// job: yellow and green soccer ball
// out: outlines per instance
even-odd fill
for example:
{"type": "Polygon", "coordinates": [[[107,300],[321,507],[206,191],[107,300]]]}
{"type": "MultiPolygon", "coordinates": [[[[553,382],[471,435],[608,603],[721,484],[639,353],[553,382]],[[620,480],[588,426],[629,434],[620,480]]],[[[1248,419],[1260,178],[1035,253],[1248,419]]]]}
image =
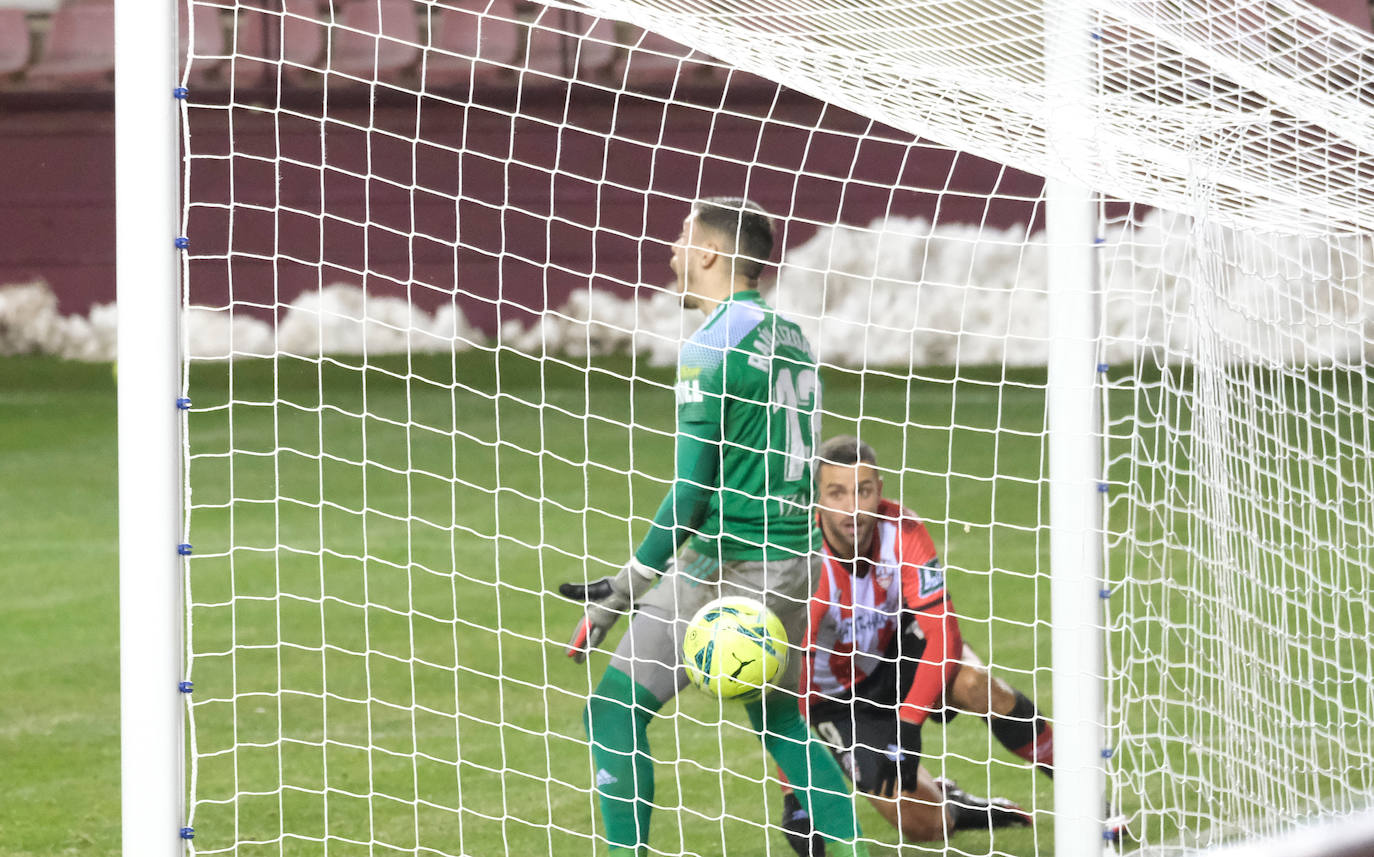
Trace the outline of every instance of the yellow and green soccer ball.
{"type": "Polygon", "coordinates": [[[717,698],[745,702],[760,698],[766,686],[785,670],[788,654],[786,633],[780,619],[761,602],[745,597],[724,597],[709,603],[699,610],[688,626],[683,645],[683,657],[688,678],[696,687],[717,698]]]}

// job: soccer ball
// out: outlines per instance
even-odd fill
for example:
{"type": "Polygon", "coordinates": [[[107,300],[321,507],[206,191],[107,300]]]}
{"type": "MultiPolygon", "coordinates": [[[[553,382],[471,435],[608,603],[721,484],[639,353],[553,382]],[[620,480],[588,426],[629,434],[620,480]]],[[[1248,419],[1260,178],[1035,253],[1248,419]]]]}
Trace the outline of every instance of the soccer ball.
{"type": "Polygon", "coordinates": [[[718,698],[747,702],[760,698],[766,685],[785,669],[788,654],[786,633],[780,619],[761,602],[745,597],[724,597],[711,602],[699,610],[688,626],[683,645],[683,656],[688,677],[695,686],[718,698]]]}

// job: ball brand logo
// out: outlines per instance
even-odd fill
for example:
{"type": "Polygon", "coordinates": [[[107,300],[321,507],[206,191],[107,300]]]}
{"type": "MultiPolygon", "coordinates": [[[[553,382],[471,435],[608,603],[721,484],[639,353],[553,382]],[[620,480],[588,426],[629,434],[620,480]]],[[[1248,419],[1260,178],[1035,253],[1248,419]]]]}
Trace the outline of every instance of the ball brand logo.
{"type": "Polygon", "coordinates": [[[754,663],[758,659],[753,659],[743,660],[736,656],[732,655],[735,659],[737,663],[737,666],[731,674],[731,678],[739,678],[740,675],[746,667],[754,663]]]}

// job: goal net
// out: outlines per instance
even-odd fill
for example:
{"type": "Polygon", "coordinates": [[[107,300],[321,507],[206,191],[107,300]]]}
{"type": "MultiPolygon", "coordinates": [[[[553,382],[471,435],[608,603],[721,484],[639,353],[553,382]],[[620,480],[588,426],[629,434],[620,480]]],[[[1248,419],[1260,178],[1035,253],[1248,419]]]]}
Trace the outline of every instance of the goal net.
{"type": "MultiPolygon", "coordinates": [[[[558,584],[612,574],[640,541],[672,476],[677,350],[703,319],[674,294],[670,250],[694,199],[746,195],[774,216],[778,243],[761,294],[806,332],[823,370],[823,436],[856,433],[877,449],[887,495],[913,510],[931,531],[969,649],[1052,721],[1051,623],[1092,622],[1103,630],[1107,802],[1131,820],[1120,850],[1166,854],[1242,840],[1367,806],[1374,788],[1374,684],[1370,654],[1374,531],[1370,358],[1374,357],[1374,39],[1297,0],[1099,0],[1081,5],[1092,73],[1067,76],[1045,57],[1046,23],[1070,8],[1022,1],[589,0],[581,5],[503,0],[193,0],[187,9],[182,100],[187,679],[190,848],[205,855],[505,855],[606,853],[582,712],[607,656],[578,665],[563,655],[581,608],[556,596],[558,584]],[[1063,251],[1093,254],[1100,284],[1095,379],[1101,402],[1102,611],[1076,619],[1050,615],[1046,360],[1060,330],[1049,310],[1048,256],[1063,251]],[[1066,247],[1045,238],[1046,178],[1085,184],[1099,196],[1097,231],[1066,247]],[[1055,139],[1067,129],[1085,157],[1065,158],[1055,139]]],[[[777,773],[738,707],[685,691],[649,728],[656,769],[651,854],[785,853],[777,773]]],[[[1005,748],[976,715],[923,727],[923,766],[975,795],[1008,797],[1035,814],[1035,827],[956,832],[931,847],[967,854],[1050,854],[1057,818],[1105,815],[1106,806],[1056,806],[1051,782],[1005,748]]],[[[874,853],[893,853],[898,834],[861,798],[855,808],[874,853]]]]}

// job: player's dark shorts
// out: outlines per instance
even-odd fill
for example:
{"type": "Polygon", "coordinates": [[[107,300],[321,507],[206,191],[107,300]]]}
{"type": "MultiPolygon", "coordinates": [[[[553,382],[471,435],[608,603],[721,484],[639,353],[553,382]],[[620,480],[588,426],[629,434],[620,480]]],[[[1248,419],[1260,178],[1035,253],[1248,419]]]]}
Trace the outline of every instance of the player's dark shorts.
{"type": "Polygon", "coordinates": [[[860,792],[891,796],[893,789],[914,790],[921,751],[920,727],[901,721],[894,708],[858,701],[852,704],[813,704],[808,711],[808,719],[812,728],[825,743],[860,792]]]}
{"type": "MultiPolygon", "coordinates": [[[[915,650],[909,657],[876,672],[858,686],[855,700],[849,701],[813,701],[808,707],[807,718],[813,730],[826,744],[858,790],[869,794],[892,795],[894,790],[914,790],[921,751],[921,727],[902,721],[897,714],[899,702],[909,690],[922,650],[915,650]]],[[[931,714],[927,721],[947,722],[954,714],[954,708],[931,714]]]]}

